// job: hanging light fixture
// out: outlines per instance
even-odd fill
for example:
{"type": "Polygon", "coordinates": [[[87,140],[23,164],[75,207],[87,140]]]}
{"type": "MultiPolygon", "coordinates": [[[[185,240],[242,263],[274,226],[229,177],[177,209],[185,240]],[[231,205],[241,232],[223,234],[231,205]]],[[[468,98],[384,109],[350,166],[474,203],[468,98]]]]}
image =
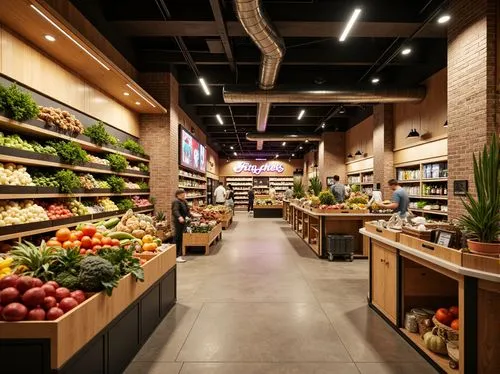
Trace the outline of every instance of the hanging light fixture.
{"type": "Polygon", "coordinates": [[[446,121],[443,126],[443,127],[447,128],[448,126],[448,121],[446,121]]]}
{"type": "Polygon", "coordinates": [[[362,154],[361,150],[358,149],[355,154],[355,156],[361,156],[362,154]]]}
{"type": "Polygon", "coordinates": [[[418,131],[414,128],[412,128],[409,133],[408,132],[407,138],[416,138],[420,137],[420,135],[418,131]]]}
{"type": "Polygon", "coordinates": [[[347,156],[347,158],[353,158],[353,156],[350,152],[347,156]]]}

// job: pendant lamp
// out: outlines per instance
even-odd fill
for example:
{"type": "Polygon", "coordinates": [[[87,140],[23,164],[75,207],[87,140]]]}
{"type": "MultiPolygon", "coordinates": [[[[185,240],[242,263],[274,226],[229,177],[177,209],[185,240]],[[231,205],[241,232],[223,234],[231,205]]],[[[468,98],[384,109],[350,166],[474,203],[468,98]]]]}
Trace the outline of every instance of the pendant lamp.
{"type": "Polygon", "coordinates": [[[353,158],[353,156],[350,152],[347,156],[347,158],[353,158]]]}
{"type": "Polygon", "coordinates": [[[361,156],[362,154],[362,152],[358,149],[355,154],[355,156],[361,156]]]}
{"type": "Polygon", "coordinates": [[[420,137],[420,135],[418,131],[414,128],[413,129],[412,128],[408,134],[407,138],[413,138],[420,137]]]}

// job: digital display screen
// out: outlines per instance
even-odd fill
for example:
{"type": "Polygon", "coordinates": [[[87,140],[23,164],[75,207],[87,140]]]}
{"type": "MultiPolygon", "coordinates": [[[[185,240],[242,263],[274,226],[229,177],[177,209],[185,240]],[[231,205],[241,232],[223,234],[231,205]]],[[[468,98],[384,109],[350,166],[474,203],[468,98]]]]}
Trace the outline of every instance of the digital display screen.
{"type": "Polygon", "coordinates": [[[183,128],[181,126],[180,143],[180,164],[185,167],[204,173],[206,172],[206,148],[201,144],[190,134],[183,128]]]}

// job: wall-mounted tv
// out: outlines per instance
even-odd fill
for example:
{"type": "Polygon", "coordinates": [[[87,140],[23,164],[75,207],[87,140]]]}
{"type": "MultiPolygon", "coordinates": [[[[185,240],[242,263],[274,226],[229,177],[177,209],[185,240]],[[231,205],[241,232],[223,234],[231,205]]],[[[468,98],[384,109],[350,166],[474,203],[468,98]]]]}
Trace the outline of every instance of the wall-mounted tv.
{"type": "Polygon", "coordinates": [[[179,152],[180,156],[180,165],[185,167],[202,173],[206,173],[206,148],[187,131],[182,127],[180,127],[180,148],[179,152]]]}

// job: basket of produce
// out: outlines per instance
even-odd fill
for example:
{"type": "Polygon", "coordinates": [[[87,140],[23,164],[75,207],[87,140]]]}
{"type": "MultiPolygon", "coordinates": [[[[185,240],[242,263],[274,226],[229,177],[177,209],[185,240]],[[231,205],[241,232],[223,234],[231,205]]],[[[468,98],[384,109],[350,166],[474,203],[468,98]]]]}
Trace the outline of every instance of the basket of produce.
{"type": "Polygon", "coordinates": [[[454,306],[448,309],[444,308],[438,309],[432,319],[433,322],[438,330],[438,334],[446,341],[459,341],[459,330],[458,307],[454,306]]]}
{"type": "Polygon", "coordinates": [[[427,241],[431,241],[432,231],[433,230],[427,230],[426,226],[420,225],[416,227],[403,226],[401,231],[405,234],[427,241]]]}

